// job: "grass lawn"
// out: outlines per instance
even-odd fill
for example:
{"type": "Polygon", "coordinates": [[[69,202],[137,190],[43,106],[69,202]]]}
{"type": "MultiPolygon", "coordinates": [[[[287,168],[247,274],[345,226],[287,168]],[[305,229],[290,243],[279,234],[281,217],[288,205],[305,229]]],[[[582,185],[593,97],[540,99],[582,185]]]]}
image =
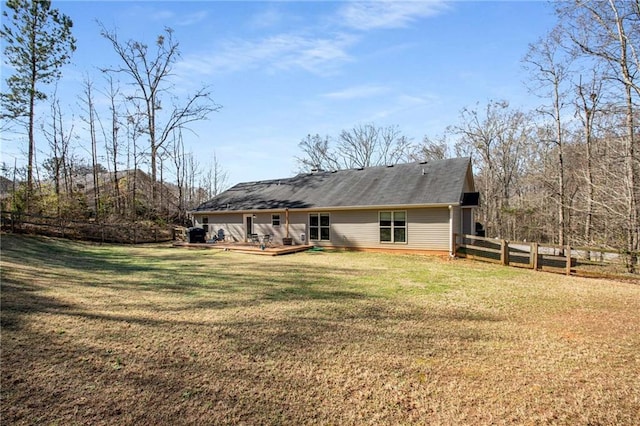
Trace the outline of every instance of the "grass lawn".
{"type": "Polygon", "coordinates": [[[212,250],[190,250],[159,246],[109,246],[3,234],[1,242],[1,424],[91,425],[192,424],[337,424],[528,424],[633,425],[640,420],[640,284],[577,278],[472,262],[419,256],[358,253],[309,252],[279,257],[256,256],[212,250]]]}

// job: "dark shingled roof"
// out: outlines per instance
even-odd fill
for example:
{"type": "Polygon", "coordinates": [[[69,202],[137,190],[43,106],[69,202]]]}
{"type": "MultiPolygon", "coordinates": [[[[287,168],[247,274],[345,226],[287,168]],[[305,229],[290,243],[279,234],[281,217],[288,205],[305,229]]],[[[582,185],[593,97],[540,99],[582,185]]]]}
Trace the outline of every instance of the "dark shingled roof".
{"type": "Polygon", "coordinates": [[[456,158],[435,161],[353,169],[300,174],[295,177],[264,181],[240,183],[197,207],[193,212],[232,211],[245,211],[267,209],[337,208],[344,207],[433,205],[438,204],[460,204],[464,185],[470,163],[470,158],[456,158]]]}

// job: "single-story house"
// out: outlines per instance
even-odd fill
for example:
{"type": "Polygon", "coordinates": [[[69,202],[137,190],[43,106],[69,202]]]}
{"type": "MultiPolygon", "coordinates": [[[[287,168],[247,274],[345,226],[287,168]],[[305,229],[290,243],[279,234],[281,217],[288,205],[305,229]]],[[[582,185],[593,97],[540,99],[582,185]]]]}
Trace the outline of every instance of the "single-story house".
{"type": "Polygon", "coordinates": [[[454,248],[454,233],[472,234],[475,230],[474,210],[478,206],[479,196],[475,189],[470,157],[434,161],[329,171],[318,171],[300,174],[294,177],[238,184],[199,206],[191,212],[196,227],[204,227],[210,237],[222,230],[227,240],[248,241],[252,235],[270,235],[274,243],[308,244],[329,248],[376,250],[393,250],[452,253],[454,248]]]}

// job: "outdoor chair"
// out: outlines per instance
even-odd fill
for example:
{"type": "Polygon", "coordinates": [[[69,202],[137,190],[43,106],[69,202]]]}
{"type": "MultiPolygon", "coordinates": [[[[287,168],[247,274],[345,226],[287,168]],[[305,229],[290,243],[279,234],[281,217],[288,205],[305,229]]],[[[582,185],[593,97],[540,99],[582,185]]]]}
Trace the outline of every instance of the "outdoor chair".
{"type": "Polygon", "coordinates": [[[272,241],[271,236],[272,235],[264,235],[263,238],[263,246],[265,246],[265,247],[271,244],[272,241]]]}
{"type": "Polygon", "coordinates": [[[259,234],[250,234],[249,236],[249,240],[252,244],[256,244],[256,245],[260,244],[260,239],[258,235],[259,234]]]}
{"type": "Polygon", "coordinates": [[[209,243],[225,242],[225,236],[224,231],[223,229],[219,229],[216,234],[213,235],[210,240],[206,241],[209,243]]]}

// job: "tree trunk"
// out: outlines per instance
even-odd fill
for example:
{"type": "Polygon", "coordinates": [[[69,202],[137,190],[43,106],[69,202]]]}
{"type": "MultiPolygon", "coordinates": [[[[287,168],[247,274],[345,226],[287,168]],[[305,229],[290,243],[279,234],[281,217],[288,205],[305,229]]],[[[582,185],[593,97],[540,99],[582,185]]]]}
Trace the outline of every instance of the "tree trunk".
{"type": "Polygon", "coordinates": [[[639,231],[640,224],[638,220],[637,202],[636,195],[638,181],[636,174],[637,169],[634,164],[636,160],[635,146],[634,121],[634,112],[631,85],[627,84],[625,87],[626,91],[627,113],[627,150],[625,164],[628,189],[627,210],[627,246],[630,256],[628,271],[635,274],[638,256],[639,242],[639,231]]]}
{"type": "MultiPolygon", "coordinates": [[[[26,209],[28,213],[31,208],[31,201],[33,190],[33,173],[35,153],[35,139],[34,135],[35,117],[35,103],[36,89],[37,67],[37,58],[35,53],[36,35],[37,26],[36,23],[36,12],[33,16],[32,27],[30,33],[30,45],[31,58],[30,69],[31,75],[29,76],[30,80],[29,107],[29,111],[28,138],[29,142],[28,153],[27,178],[26,209]]],[[[35,12],[37,8],[35,1],[32,7],[35,12]]]]}

